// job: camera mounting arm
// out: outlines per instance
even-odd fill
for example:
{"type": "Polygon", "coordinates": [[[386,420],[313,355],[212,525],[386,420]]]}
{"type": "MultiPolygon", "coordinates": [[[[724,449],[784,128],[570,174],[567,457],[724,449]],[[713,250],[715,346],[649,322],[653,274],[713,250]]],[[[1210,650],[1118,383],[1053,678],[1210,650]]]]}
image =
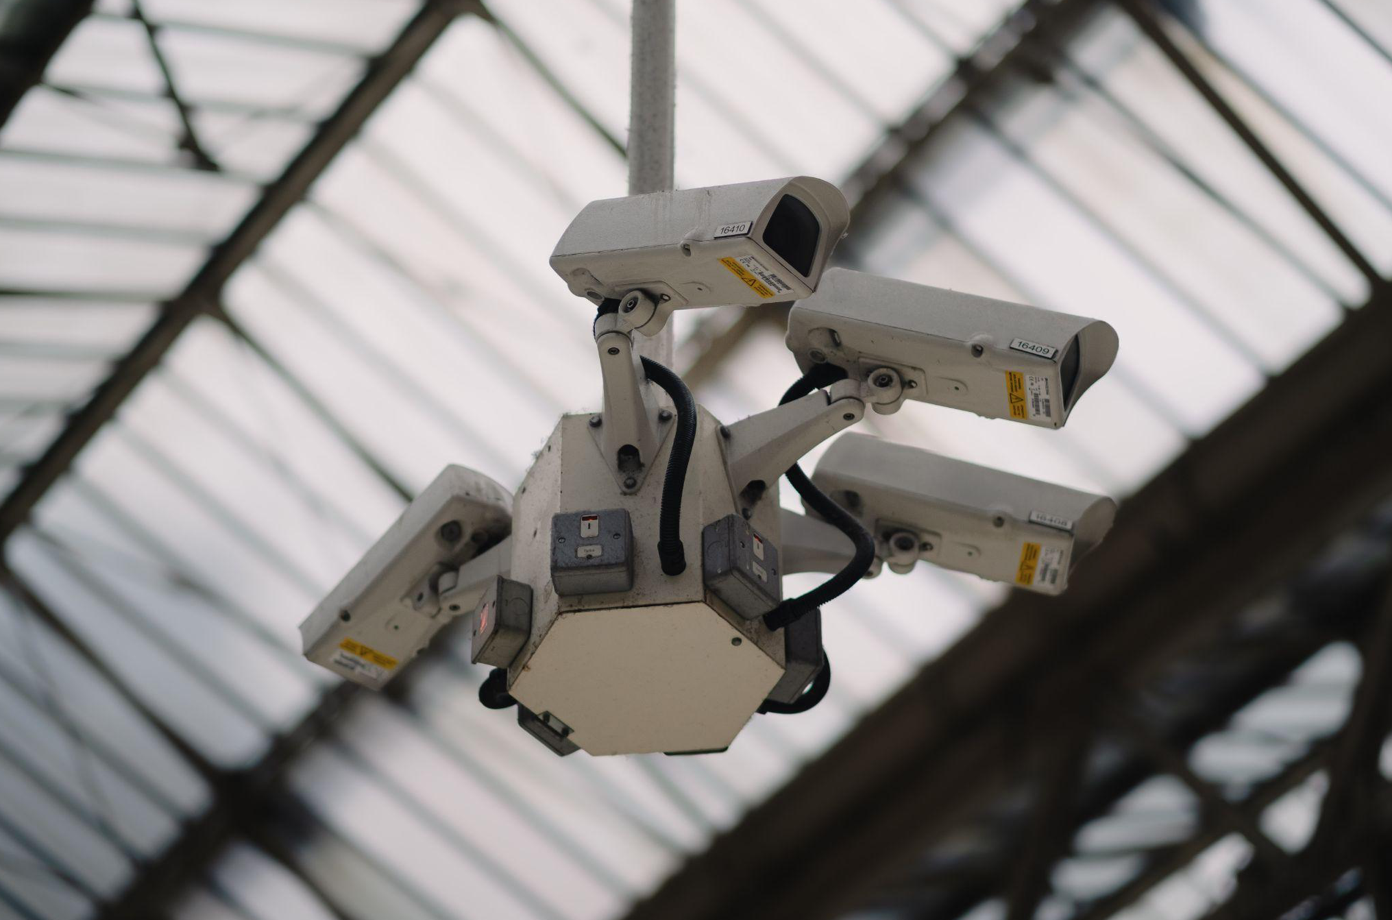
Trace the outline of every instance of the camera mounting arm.
{"type": "Polygon", "coordinates": [[[618,313],[603,313],[596,319],[594,331],[603,382],[603,414],[591,418],[590,425],[602,454],[624,493],[632,493],[641,488],[662,443],[663,435],[659,424],[664,411],[660,405],[658,392],[647,380],[640,363],[640,356],[634,351],[630,328],[618,313]]]}
{"type": "Polygon", "coordinates": [[[784,575],[815,572],[833,574],[842,570],[855,556],[855,546],[848,536],[830,523],[784,508],[780,508],[781,548],[784,575]]]}
{"type": "Polygon", "coordinates": [[[744,419],[729,426],[726,458],[733,489],[747,504],[752,505],[772,483],[809,451],[828,438],[862,419],[866,408],[865,387],[861,382],[847,379],[834,383],[825,390],[815,390],[808,395],[744,419]]]}

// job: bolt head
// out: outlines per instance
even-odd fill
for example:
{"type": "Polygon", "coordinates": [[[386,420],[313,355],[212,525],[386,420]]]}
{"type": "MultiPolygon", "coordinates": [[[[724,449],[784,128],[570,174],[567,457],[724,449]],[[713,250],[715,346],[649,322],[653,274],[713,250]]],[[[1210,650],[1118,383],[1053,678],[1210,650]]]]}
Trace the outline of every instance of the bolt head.
{"type": "Polygon", "coordinates": [[[894,539],[894,545],[897,550],[908,552],[914,548],[915,542],[913,538],[906,534],[902,534],[894,539]]]}
{"type": "Polygon", "coordinates": [[[973,357],[980,358],[984,353],[984,347],[978,344],[971,345],[971,353],[973,357]]]}
{"type": "Polygon", "coordinates": [[[463,536],[462,525],[457,521],[452,520],[445,523],[440,527],[438,532],[441,539],[447,543],[454,543],[459,541],[463,536]]]}
{"type": "Polygon", "coordinates": [[[607,353],[611,356],[616,356],[620,353],[620,349],[616,346],[612,346],[607,349],[607,353]]]}
{"type": "Polygon", "coordinates": [[[637,298],[628,298],[622,305],[622,311],[626,313],[632,312],[637,306],[637,298]]]}
{"type": "Polygon", "coordinates": [[[826,356],[821,350],[813,350],[808,354],[811,360],[816,363],[824,363],[826,360],[826,356]]]}
{"type": "Polygon", "coordinates": [[[625,488],[630,489],[634,488],[637,484],[636,478],[631,476],[624,479],[623,483],[625,488]]]}
{"type": "Polygon", "coordinates": [[[843,420],[848,421],[855,421],[855,413],[844,413],[843,416],[843,420]]]}
{"type": "Polygon", "coordinates": [[[731,639],[731,645],[737,647],[742,644],[742,639],[739,637],[735,637],[731,639]]]}
{"type": "Polygon", "coordinates": [[[589,422],[590,427],[597,428],[602,425],[602,417],[599,415],[594,415],[590,417],[589,422]]]}
{"type": "Polygon", "coordinates": [[[670,421],[674,415],[670,410],[664,409],[660,411],[658,416],[660,421],[665,422],[670,421]]]}

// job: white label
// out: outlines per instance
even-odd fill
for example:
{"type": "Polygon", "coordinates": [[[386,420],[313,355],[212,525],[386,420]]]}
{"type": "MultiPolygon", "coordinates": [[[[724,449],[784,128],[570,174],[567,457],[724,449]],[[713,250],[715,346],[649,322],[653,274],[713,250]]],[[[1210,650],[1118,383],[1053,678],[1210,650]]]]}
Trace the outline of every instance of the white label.
{"type": "Polygon", "coordinates": [[[761,560],[765,559],[765,553],[763,541],[757,536],[752,536],[752,548],[755,557],[761,560]]]}
{"type": "Polygon", "coordinates": [[[330,663],[350,672],[355,672],[375,681],[383,679],[386,674],[386,670],[344,650],[337,649],[330,663]]]}
{"type": "Polygon", "coordinates": [[[1026,403],[1028,414],[1031,419],[1052,419],[1052,395],[1049,378],[1045,376],[1025,374],[1027,398],[1026,403]]]}
{"type": "Polygon", "coordinates": [[[1041,551],[1038,567],[1034,581],[1035,585],[1049,585],[1055,587],[1062,585],[1064,550],[1058,547],[1046,547],[1041,551]]]}
{"type": "Polygon", "coordinates": [[[1013,339],[1010,344],[1009,348],[1048,359],[1052,359],[1057,355],[1058,349],[1054,347],[1040,344],[1021,339],[1013,339]]]}
{"type": "Polygon", "coordinates": [[[714,235],[714,239],[736,236],[743,236],[748,235],[752,227],[753,221],[743,221],[745,222],[731,223],[718,226],[714,235]]]}
{"type": "Polygon", "coordinates": [[[1060,516],[1038,511],[1032,511],[1029,515],[1029,521],[1033,523],[1071,533],[1074,529],[1074,521],[1060,516]]]}
{"type": "Polygon", "coordinates": [[[751,562],[752,572],[762,581],[767,582],[768,579],[766,570],[756,563],[751,562]]]}
{"type": "Polygon", "coordinates": [[[775,273],[766,268],[758,259],[752,256],[741,256],[736,259],[746,270],[755,275],[777,294],[791,292],[790,286],[775,273]]]}
{"type": "Polygon", "coordinates": [[[599,558],[602,554],[602,546],[599,544],[590,544],[577,547],[576,554],[578,559],[586,559],[599,558]]]}

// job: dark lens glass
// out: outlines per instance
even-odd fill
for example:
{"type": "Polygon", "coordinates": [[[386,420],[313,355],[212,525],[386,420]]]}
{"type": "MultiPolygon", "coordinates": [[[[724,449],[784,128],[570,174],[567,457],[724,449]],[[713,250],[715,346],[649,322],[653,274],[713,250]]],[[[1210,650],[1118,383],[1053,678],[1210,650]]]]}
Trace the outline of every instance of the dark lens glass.
{"type": "Polygon", "coordinates": [[[1078,338],[1074,337],[1067,346],[1061,363],[1061,383],[1064,396],[1064,402],[1065,408],[1071,408],[1073,402],[1080,364],[1079,347],[1078,338]]]}
{"type": "Polygon", "coordinates": [[[763,242],[788,265],[805,277],[810,274],[821,232],[817,218],[805,203],[792,195],[784,195],[774,210],[763,233],[763,242]]]}

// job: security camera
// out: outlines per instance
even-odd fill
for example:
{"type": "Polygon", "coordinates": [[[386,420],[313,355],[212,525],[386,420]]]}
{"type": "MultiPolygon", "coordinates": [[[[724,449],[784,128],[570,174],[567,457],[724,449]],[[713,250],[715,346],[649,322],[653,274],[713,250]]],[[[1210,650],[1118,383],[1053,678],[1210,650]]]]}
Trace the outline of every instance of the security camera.
{"type": "Polygon", "coordinates": [[[804,373],[820,362],[835,365],[872,387],[871,405],[883,415],[897,410],[905,398],[1045,427],[1061,428],[1083,393],[1109,370],[1119,349],[1116,331],[1105,322],[853,271],[834,269],[826,271],[816,292],[792,307],[786,342],[804,373]]]}
{"type": "Polygon", "coordinates": [[[378,690],[397,674],[400,666],[426,647],[439,629],[456,616],[473,612],[473,601],[440,603],[440,592],[456,586],[459,568],[494,547],[504,548],[511,529],[511,495],[501,486],[482,474],[457,466],[448,466],[425,488],[300,626],[305,657],[344,677],[378,690]]]}
{"type": "Polygon", "coordinates": [[[844,434],[829,448],[816,467],[812,482],[854,515],[875,535],[877,554],[894,572],[905,573],[919,560],[1054,596],[1065,591],[1069,572],[1076,561],[1101,541],[1112,525],[1117,505],[1107,498],[937,455],[928,451],[859,434],[844,434]]]}
{"type": "Polygon", "coordinates": [[[849,208],[842,193],[832,184],[812,177],[794,177],[704,188],[662,192],[591,202],[576,216],[556,246],[549,263],[574,293],[598,303],[622,299],[622,309],[631,315],[629,325],[647,333],[656,332],[672,309],[725,305],[751,306],[797,300],[814,292],[832,250],[849,226],[849,208]]]}

